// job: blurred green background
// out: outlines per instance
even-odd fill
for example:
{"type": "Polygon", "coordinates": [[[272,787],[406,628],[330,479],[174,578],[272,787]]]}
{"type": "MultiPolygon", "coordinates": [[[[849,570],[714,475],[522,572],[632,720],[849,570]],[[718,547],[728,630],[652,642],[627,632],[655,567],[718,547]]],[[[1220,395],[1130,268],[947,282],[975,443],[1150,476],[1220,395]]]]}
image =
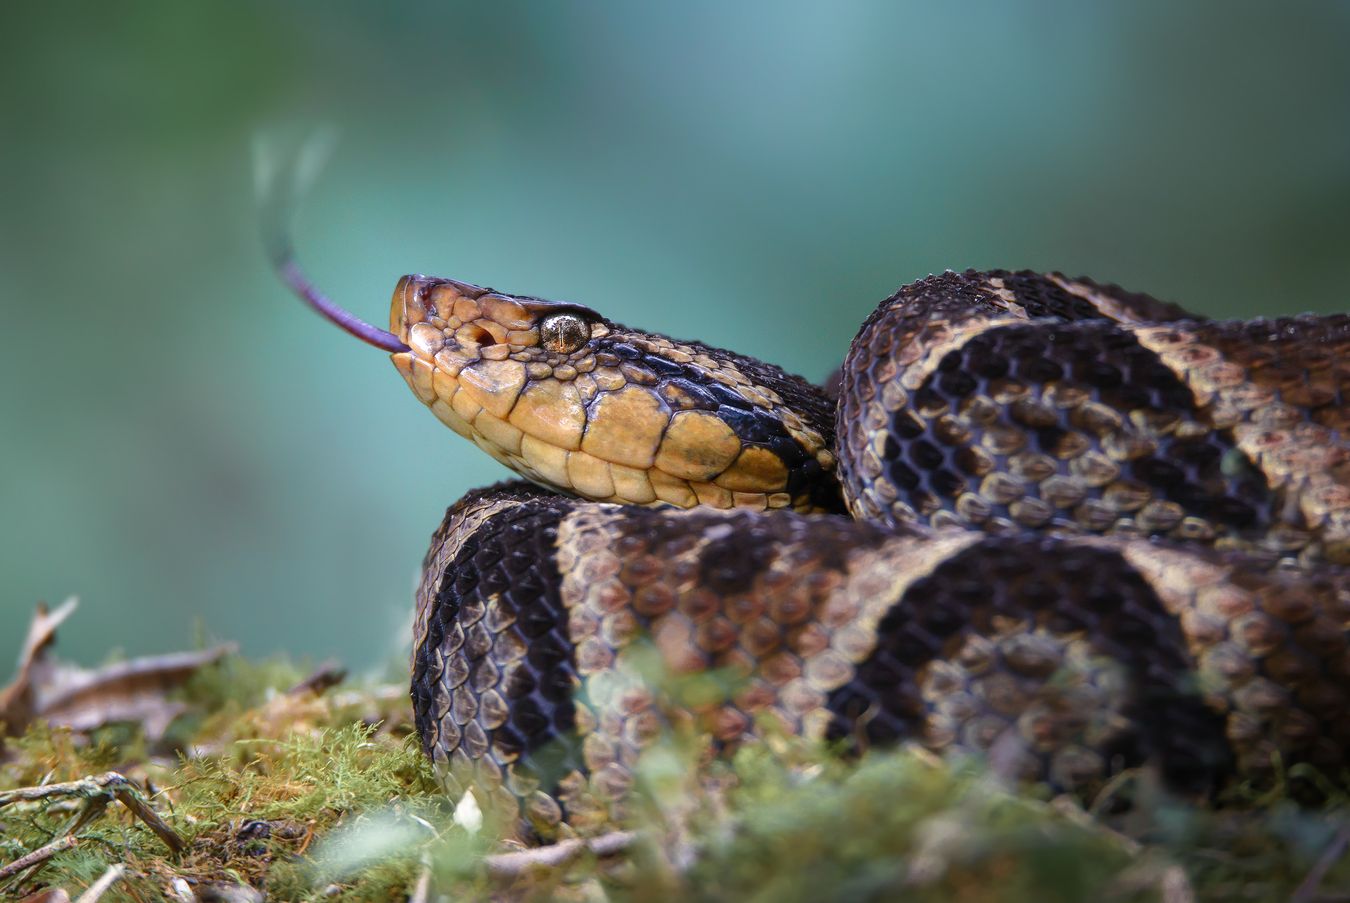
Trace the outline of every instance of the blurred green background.
{"type": "Polygon", "coordinates": [[[63,654],[87,660],[191,645],[199,625],[255,654],[336,655],[358,668],[379,666],[404,647],[412,590],[426,540],[449,501],[505,472],[438,424],[409,392],[385,357],[318,321],[270,276],[257,239],[249,148],[256,137],[333,127],[336,152],[300,208],[295,241],[315,280],[352,310],[382,324],[397,276],[415,270],[588,304],[624,322],[737,348],[818,379],[840,358],[861,318],[896,286],[945,267],[1033,267],[1091,274],[1226,316],[1347,308],[1344,272],[1350,240],[1350,14],[1347,3],[718,3],[166,3],[5,3],[0,18],[0,657],[15,652],[32,604],[79,593],[84,607],[61,635],[63,654]]]}

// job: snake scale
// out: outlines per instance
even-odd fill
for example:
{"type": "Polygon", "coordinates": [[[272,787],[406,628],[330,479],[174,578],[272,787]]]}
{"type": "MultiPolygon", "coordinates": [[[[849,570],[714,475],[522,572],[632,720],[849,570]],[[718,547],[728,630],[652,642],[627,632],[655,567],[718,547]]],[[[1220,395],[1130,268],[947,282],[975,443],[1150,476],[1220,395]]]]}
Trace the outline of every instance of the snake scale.
{"type": "Polygon", "coordinates": [[[415,615],[411,693],[421,743],[452,793],[471,785],[519,820],[521,835],[542,841],[624,819],[640,752],[672,726],[695,730],[715,757],[774,730],[830,742],[853,752],[908,740],[940,753],[996,755],[1011,775],[1084,797],[1145,762],[1177,793],[1211,795],[1235,779],[1269,781],[1301,762],[1340,782],[1350,748],[1350,567],[1350,315],[1214,322],[1153,298],[1083,279],[1009,271],[944,273],[904,286],[864,321],[830,390],[733,352],[624,327],[581,305],[511,295],[448,279],[404,276],[393,293],[390,334],[336,311],[291,268],[292,285],[343,327],[387,351],[415,394],[446,424],[526,479],[471,492],[450,508],[426,555],[415,615]],[[705,673],[721,675],[721,693],[679,695],[668,682],[705,673]]]}

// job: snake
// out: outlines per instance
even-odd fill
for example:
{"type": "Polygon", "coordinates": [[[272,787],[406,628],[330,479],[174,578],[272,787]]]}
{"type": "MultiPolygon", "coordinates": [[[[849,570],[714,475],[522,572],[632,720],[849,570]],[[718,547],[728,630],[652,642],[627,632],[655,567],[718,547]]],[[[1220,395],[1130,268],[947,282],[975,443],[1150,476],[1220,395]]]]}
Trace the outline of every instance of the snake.
{"type": "Polygon", "coordinates": [[[303,299],[353,334],[386,351],[414,394],[442,422],[523,478],[470,492],[449,508],[424,559],[413,625],[411,700],[420,742],[449,793],[474,788],[535,842],[591,833],[631,817],[640,755],[676,730],[695,737],[707,762],[776,735],[802,738],[857,755],[907,742],[938,754],[996,760],[1003,775],[1085,799],[1132,769],[1147,768],[1172,792],[1208,799],[1239,782],[1271,783],[1307,769],[1343,785],[1350,742],[1350,404],[1350,316],[1339,313],[1238,321],[1209,319],[1146,295],[1059,273],[951,270],[903,286],[865,319],[836,375],[823,387],[743,354],[624,326],[587,307],[414,274],[396,283],[387,332],[341,311],[288,262],[282,274],[303,299]]]}

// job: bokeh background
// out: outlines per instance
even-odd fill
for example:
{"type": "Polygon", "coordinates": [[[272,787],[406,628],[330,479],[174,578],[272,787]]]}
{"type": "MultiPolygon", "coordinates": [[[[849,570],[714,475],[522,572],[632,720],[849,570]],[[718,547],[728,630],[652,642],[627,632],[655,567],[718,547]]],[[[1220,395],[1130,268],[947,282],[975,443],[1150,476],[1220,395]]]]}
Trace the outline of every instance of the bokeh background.
{"type": "Polygon", "coordinates": [[[61,634],[62,653],[82,660],[190,646],[202,633],[240,641],[249,655],[337,656],[357,668],[381,668],[404,647],[412,589],[427,538],[449,501],[505,472],[438,424],[408,391],[386,358],[316,319],[277,286],[260,251],[249,156],[253,142],[328,127],[338,136],[331,162],[303,200],[295,241],[314,278],[350,309],[381,323],[397,276],[417,270],[590,305],[620,320],[753,353],[818,379],[840,358],[860,319],[896,286],[945,267],[1034,267],[1089,273],[1224,316],[1346,309],[1350,219],[1350,4],[777,2],[394,4],[249,0],[204,5],[166,2],[5,2],[0,15],[0,658],[16,650],[32,604],[79,593],[83,608],[61,634]]]}

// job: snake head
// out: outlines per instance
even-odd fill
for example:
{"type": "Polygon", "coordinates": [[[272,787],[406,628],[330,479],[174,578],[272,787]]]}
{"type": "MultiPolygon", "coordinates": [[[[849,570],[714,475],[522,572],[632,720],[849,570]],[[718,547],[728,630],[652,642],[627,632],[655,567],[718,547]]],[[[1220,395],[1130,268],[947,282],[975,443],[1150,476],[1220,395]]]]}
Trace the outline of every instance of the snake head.
{"type": "Polygon", "coordinates": [[[587,351],[591,341],[608,335],[611,327],[599,314],[581,305],[509,295],[455,280],[412,275],[401,278],[393,295],[390,317],[391,331],[408,345],[408,351],[391,357],[412,390],[444,423],[514,469],[518,467],[507,455],[517,454],[526,435],[567,450],[578,449],[586,418],[564,385],[579,373],[595,368],[594,358],[587,351]]]}
{"type": "Polygon", "coordinates": [[[834,509],[833,408],[819,389],[770,365],[697,343],[678,341],[615,324],[584,305],[511,295],[453,280],[415,275],[401,278],[392,296],[391,331],[408,349],[390,356],[412,390],[446,425],[513,470],[541,485],[594,500],[653,505],[820,509],[834,509]]]}

